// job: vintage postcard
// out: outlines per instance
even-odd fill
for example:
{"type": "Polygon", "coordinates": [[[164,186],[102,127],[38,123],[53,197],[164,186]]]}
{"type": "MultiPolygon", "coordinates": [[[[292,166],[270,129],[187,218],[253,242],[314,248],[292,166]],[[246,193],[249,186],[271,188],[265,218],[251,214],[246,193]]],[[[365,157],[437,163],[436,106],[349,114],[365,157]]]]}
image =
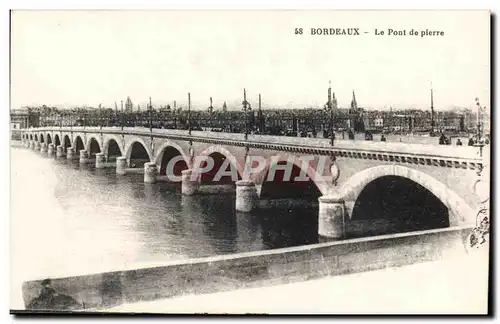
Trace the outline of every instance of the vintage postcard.
{"type": "Polygon", "coordinates": [[[490,11],[204,10],[71,10],[12,10],[11,15],[10,69],[11,281],[11,314],[38,313],[284,314],[488,314],[490,201],[491,97],[490,83],[491,19],[490,11]]]}

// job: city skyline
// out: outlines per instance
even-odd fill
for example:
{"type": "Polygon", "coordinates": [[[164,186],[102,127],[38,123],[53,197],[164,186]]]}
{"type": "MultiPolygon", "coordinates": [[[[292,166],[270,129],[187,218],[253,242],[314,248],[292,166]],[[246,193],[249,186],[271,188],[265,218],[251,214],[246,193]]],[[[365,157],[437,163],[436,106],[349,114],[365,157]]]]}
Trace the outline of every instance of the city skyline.
{"type": "Polygon", "coordinates": [[[191,93],[192,108],[198,110],[208,108],[210,96],[216,109],[226,101],[229,109],[241,106],[244,87],[253,108],[257,106],[259,92],[262,96],[263,109],[284,108],[323,107],[327,100],[328,81],[332,80],[332,89],[341,108],[349,107],[354,89],[359,106],[369,110],[407,109],[430,109],[431,81],[434,92],[434,109],[438,111],[460,107],[474,109],[476,96],[489,109],[490,91],[489,41],[489,22],[483,17],[488,12],[428,12],[438,23],[428,21],[429,28],[443,29],[446,36],[438,38],[386,37],[372,35],[374,28],[410,28],[420,21],[418,13],[405,12],[319,11],[313,16],[301,16],[292,11],[271,12],[263,11],[238,11],[184,12],[181,20],[175,12],[80,11],[44,12],[14,11],[12,15],[11,82],[11,108],[42,105],[61,107],[104,105],[112,108],[130,96],[135,104],[144,107],[151,97],[155,105],[171,104],[175,99],[178,105],[187,106],[187,93],[191,93]],[[353,22],[369,35],[354,37],[295,35],[293,28],[317,26],[352,26],[353,22]],[[390,16],[391,27],[384,21],[390,16]],[[363,18],[368,13],[370,20],[363,18]]]}
{"type": "MultiPolygon", "coordinates": [[[[115,104],[109,105],[95,104],[85,105],[64,105],[54,104],[50,105],[42,103],[43,104],[25,105],[18,107],[12,107],[11,110],[30,108],[40,108],[44,106],[51,107],[63,110],[67,110],[77,108],[87,108],[98,109],[100,105],[105,109],[115,109],[115,104]]],[[[407,107],[398,107],[390,105],[386,105],[383,107],[365,107],[358,104],[357,107],[364,110],[374,112],[378,111],[383,112],[389,112],[391,109],[396,111],[401,110],[408,110],[431,111],[431,106],[429,102],[428,107],[416,107],[414,104],[407,107]]],[[[154,109],[169,106],[174,109],[174,101],[176,104],[176,108],[188,108],[188,100],[183,101],[181,100],[152,100],[152,105],[154,109]]],[[[266,103],[262,100],[262,110],[278,110],[301,109],[325,109],[324,105],[296,107],[291,104],[287,106],[272,106],[266,103]]],[[[222,111],[225,102],[227,106],[227,111],[238,111],[242,110],[242,105],[237,99],[229,101],[225,100],[219,100],[220,105],[213,104],[213,111],[222,111]]],[[[475,102],[467,106],[460,106],[454,105],[443,108],[433,106],[435,111],[447,112],[466,109],[474,111],[478,109],[475,102]]],[[[210,97],[208,103],[198,102],[191,100],[191,109],[195,111],[202,111],[207,110],[210,105],[210,97]]],[[[132,111],[138,111],[139,107],[141,111],[148,109],[149,101],[144,100],[137,102],[131,98],[133,104],[132,111]]],[[[255,101],[248,100],[253,110],[258,109],[258,99],[255,101]]],[[[123,109],[126,110],[125,106],[126,100],[116,101],[117,110],[121,110],[121,101],[123,101],[123,109]]],[[[351,108],[350,102],[348,105],[338,105],[337,108],[343,110],[351,108]]],[[[490,112],[489,106],[485,109],[490,112]]]]}

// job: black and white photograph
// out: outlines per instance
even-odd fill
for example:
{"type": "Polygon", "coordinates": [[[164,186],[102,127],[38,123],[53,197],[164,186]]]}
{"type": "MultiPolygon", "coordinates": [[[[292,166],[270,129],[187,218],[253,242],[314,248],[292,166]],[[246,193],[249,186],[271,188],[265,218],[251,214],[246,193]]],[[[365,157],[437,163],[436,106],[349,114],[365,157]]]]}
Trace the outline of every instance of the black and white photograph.
{"type": "Polygon", "coordinates": [[[483,10],[30,10],[10,10],[10,314],[316,314],[349,315],[372,314],[489,314],[491,121],[491,11],[483,10]]]}

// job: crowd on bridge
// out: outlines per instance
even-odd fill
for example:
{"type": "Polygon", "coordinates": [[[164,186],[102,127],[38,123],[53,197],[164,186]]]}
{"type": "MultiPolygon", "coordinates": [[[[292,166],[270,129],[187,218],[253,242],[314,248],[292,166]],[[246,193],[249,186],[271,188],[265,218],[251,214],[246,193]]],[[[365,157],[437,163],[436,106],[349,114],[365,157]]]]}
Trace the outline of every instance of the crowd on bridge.
{"type": "MultiPolygon", "coordinates": [[[[483,145],[487,145],[490,143],[489,136],[488,137],[487,135],[480,138],[477,137],[479,136],[473,136],[469,137],[467,144],[468,146],[483,145]]],[[[444,134],[442,132],[439,138],[439,145],[451,145],[451,137],[448,137],[444,134]]],[[[457,146],[462,146],[463,144],[460,138],[457,138],[457,139],[455,143],[457,146]]]]}

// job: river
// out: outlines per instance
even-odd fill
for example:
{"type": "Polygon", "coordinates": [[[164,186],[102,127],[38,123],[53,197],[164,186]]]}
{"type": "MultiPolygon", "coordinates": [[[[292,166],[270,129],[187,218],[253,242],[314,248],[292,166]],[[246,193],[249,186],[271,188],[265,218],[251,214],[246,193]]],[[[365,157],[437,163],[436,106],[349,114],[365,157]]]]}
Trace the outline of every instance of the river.
{"type": "Polygon", "coordinates": [[[91,165],[82,166],[76,161],[52,158],[37,152],[19,147],[11,147],[11,263],[14,299],[19,301],[20,285],[25,280],[108,271],[137,265],[232,253],[252,251],[316,243],[318,239],[317,230],[317,208],[271,209],[261,210],[252,214],[236,213],[234,207],[236,197],[232,194],[182,197],[179,184],[158,183],[153,185],[143,183],[143,174],[116,175],[114,168],[96,169],[91,165]]]}

